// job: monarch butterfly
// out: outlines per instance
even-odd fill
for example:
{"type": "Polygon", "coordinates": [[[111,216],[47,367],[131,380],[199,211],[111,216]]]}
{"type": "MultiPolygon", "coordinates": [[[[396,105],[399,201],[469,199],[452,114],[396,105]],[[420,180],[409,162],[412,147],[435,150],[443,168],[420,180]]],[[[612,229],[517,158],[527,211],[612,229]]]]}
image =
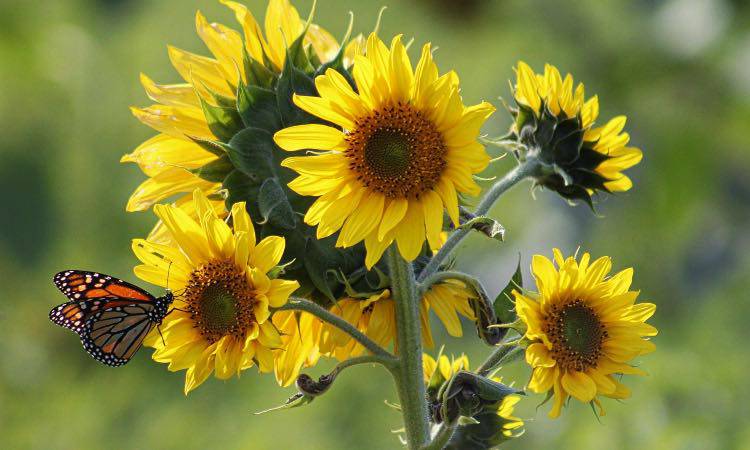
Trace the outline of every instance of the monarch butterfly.
{"type": "Polygon", "coordinates": [[[95,359],[109,366],[115,367],[127,363],[141,346],[144,339],[154,326],[159,326],[166,315],[174,295],[169,291],[162,297],[156,298],[144,290],[127,282],[105,274],[78,270],[67,270],[56,274],[53,279],[54,285],[71,300],[52,309],[48,315],[53,323],[69,329],[78,334],[85,350],[95,359]]]}

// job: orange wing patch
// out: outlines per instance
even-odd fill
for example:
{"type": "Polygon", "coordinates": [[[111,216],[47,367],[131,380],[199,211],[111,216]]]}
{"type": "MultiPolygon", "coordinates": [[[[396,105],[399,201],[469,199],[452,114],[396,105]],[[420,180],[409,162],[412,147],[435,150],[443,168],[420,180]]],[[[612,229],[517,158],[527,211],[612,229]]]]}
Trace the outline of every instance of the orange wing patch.
{"type": "Polygon", "coordinates": [[[62,311],[64,317],[70,320],[78,320],[83,317],[83,313],[78,305],[71,304],[62,311]]]}
{"type": "Polygon", "coordinates": [[[97,298],[108,297],[112,296],[110,292],[106,290],[102,289],[94,289],[90,290],[88,290],[85,294],[86,298],[97,298]]]}
{"type": "Polygon", "coordinates": [[[134,299],[146,301],[150,301],[152,299],[146,296],[142,293],[133,289],[117,284],[112,284],[106,288],[109,293],[118,297],[134,299]]]}

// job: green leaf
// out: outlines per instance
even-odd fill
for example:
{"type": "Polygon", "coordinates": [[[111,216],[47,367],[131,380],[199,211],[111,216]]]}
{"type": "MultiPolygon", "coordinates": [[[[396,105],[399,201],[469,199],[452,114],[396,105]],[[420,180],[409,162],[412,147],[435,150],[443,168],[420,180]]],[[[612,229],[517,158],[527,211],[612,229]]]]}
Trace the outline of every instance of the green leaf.
{"type": "Polygon", "coordinates": [[[490,404],[496,404],[502,401],[506,396],[516,394],[524,394],[523,390],[519,390],[482,376],[468,372],[463,372],[464,382],[473,386],[476,388],[477,395],[482,399],[483,403],[490,404]]]}
{"type": "Polygon", "coordinates": [[[239,202],[245,202],[251,217],[255,218],[260,217],[260,212],[258,208],[257,203],[254,199],[257,199],[260,188],[260,184],[239,170],[235,169],[224,180],[223,186],[228,192],[228,196],[226,201],[227,209],[231,209],[232,204],[239,202]]]}
{"type": "Polygon", "coordinates": [[[295,228],[297,222],[295,214],[291,207],[284,191],[276,178],[267,178],[261,185],[258,195],[258,205],[261,216],[264,221],[281,228],[290,230],[295,228]]]}
{"type": "Polygon", "coordinates": [[[235,135],[229,142],[229,156],[235,167],[241,171],[257,184],[261,184],[263,180],[274,177],[276,174],[273,154],[275,146],[272,135],[268,131],[257,128],[246,128],[235,135]]]}
{"type": "Polygon", "coordinates": [[[286,409],[290,409],[306,405],[312,402],[315,397],[306,395],[302,393],[297,393],[291,397],[282,405],[254,413],[256,415],[266,414],[267,413],[286,409]]]}
{"type": "MultiPolygon", "coordinates": [[[[331,287],[329,280],[328,273],[329,269],[339,269],[341,256],[334,246],[335,240],[331,237],[321,240],[311,237],[307,239],[305,251],[305,267],[315,287],[330,301],[335,302],[336,298],[331,287]]],[[[334,285],[339,283],[334,280],[334,285]]]]}
{"type": "Polygon", "coordinates": [[[213,135],[223,142],[227,142],[239,131],[244,127],[242,120],[236,110],[232,108],[226,108],[212,105],[201,98],[200,100],[208,126],[213,135]]]}
{"type": "Polygon", "coordinates": [[[258,86],[251,85],[247,86],[241,86],[238,92],[237,107],[241,118],[246,127],[260,128],[272,132],[276,131],[281,128],[281,119],[279,115],[278,106],[276,95],[272,90],[266,89],[258,86]]]}
{"type": "Polygon", "coordinates": [[[439,419],[453,424],[461,416],[471,417],[479,413],[488,406],[497,407],[504,398],[513,394],[523,394],[523,392],[477,374],[462,370],[456,373],[441,389],[438,395],[441,405],[439,419]]]}
{"type": "Polygon", "coordinates": [[[304,49],[306,33],[307,33],[307,26],[305,29],[289,47],[288,46],[287,53],[286,62],[290,62],[297,68],[305,73],[311,74],[315,71],[304,49]]]}
{"type": "Polygon", "coordinates": [[[223,182],[229,173],[234,170],[234,166],[230,160],[229,155],[225,154],[223,156],[205,165],[198,169],[191,170],[192,173],[207,181],[214,182],[223,182]]]}
{"type": "Polygon", "coordinates": [[[478,423],[460,425],[456,429],[444,450],[483,450],[494,448],[508,440],[521,435],[523,431],[516,431],[512,436],[506,436],[503,426],[511,421],[498,415],[497,411],[491,408],[489,408],[472,417],[478,423]]]}
{"type": "Polygon", "coordinates": [[[516,320],[515,305],[513,301],[512,292],[515,289],[519,289],[523,287],[521,264],[521,257],[519,253],[517,268],[515,272],[504,289],[499,294],[496,298],[493,305],[498,323],[503,324],[511,323],[516,320]]]}
{"type": "Polygon", "coordinates": [[[251,57],[243,47],[243,62],[245,69],[245,74],[250,85],[253,85],[267,88],[272,86],[275,76],[273,72],[269,70],[267,66],[251,57]]]}
{"type": "Polygon", "coordinates": [[[502,242],[504,241],[505,229],[498,221],[489,217],[480,216],[478,217],[473,217],[458,228],[461,229],[470,229],[478,231],[490,238],[498,240],[502,242]]]}
{"type": "Polygon", "coordinates": [[[228,153],[228,146],[221,142],[209,140],[206,140],[194,137],[189,137],[191,140],[205,150],[216,155],[217,156],[221,157],[228,153]]]}
{"type": "Polygon", "coordinates": [[[317,95],[317,91],[315,87],[313,79],[302,71],[296,68],[287,58],[284,69],[278,81],[276,92],[278,108],[282,121],[282,125],[286,127],[299,124],[322,123],[320,119],[298,108],[293,102],[293,96],[295,93],[299,95],[313,96],[317,95]]]}
{"type": "Polygon", "coordinates": [[[473,418],[474,417],[460,416],[457,422],[457,426],[461,426],[476,425],[480,423],[478,420],[473,418]]]}
{"type": "Polygon", "coordinates": [[[323,64],[316,70],[315,77],[324,74],[329,69],[333,69],[340,73],[349,83],[353,90],[357,90],[356,84],[351,74],[346,69],[343,62],[345,46],[346,45],[342,44],[338,53],[333,59],[323,64]]]}

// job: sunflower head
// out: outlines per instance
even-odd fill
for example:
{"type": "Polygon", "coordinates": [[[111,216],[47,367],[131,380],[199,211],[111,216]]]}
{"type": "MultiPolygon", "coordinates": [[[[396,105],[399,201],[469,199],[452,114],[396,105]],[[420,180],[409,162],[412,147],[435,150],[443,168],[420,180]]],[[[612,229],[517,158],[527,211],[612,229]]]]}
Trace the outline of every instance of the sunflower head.
{"type": "Polygon", "coordinates": [[[288,186],[300,195],[317,197],[305,216],[305,222],[316,227],[318,239],[338,234],[335,245],[346,248],[364,241],[367,251],[366,264],[368,268],[377,263],[387,247],[395,241],[403,257],[411,261],[431,247],[439,246],[445,211],[457,227],[459,194],[477,195],[480,189],[472,177],[486,168],[490,160],[482,145],[477,142],[480,127],[494,110],[487,102],[468,107],[462,103],[457,76],[453,71],[439,76],[429,44],[424,46],[418,63],[414,69],[399,35],[387,47],[374,32],[367,40],[364,55],[355,56],[351,79],[338,71],[329,69],[315,79],[315,92],[311,95],[294,95],[294,104],[316,119],[306,124],[286,127],[275,134],[275,141],[284,150],[292,152],[309,149],[322,152],[315,155],[291,156],[281,163],[299,174],[288,186]]]}
{"type": "MultiPolygon", "coordinates": [[[[191,209],[191,192],[198,187],[217,206],[226,201],[225,216],[233,204],[244,201],[259,236],[283,236],[287,242],[284,259],[291,263],[284,268],[287,275],[298,280],[302,286],[301,293],[327,305],[343,294],[345,283],[355,286],[365,278],[352,276],[362,265],[364,248],[335,249],[335,238],[316,240],[314,229],[301,220],[313,201],[300,195],[286,185],[295,177],[292,171],[278,164],[287,154],[276,146],[271,136],[284,126],[318,121],[292,102],[293,95],[311,95],[316,93],[314,78],[328,69],[349,76],[347,70],[362,44],[361,36],[346,45],[340,44],[323,28],[303,19],[288,0],[269,0],[264,22],[259,22],[247,7],[238,2],[221,0],[233,12],[241,28],[239,31],[218,23],[211,23],[200,11],[196,15],[196,30],[211,55],[205,56],[170,47],[168,56],[183,82],[178,84],[157,84],[145,75],[140,77],[147,94],[156,104],[143,108],[132,108],[136,118],[160,132],[121,160],[137,163],[148,178],[132,195],[127,207],[131,211],[145,210],[166,199],[174,199],[181,208],[191,209]]],[[[159,225],[155,231],[157,237],[163,228],[159,225]]]]}
{"type": "Polygon", "coordinates": [[[449,359],[445,354],[440,354],[437,360],[425,353],[423,356],[423,372],[424,380],[428,388],[428,395],[434,396],[443,384],[451,378],[456,373],[461,370],[469,370],[469,364],[468,357],[463,354],[457,358],[454,357],[449,359]]]}
{"type": "Polygon", "coordinates": [[[534,369],[528,387],[535,392],[549,392],[554,399],[550,417],[557,417],[568,398],[572,397],[586,403],[593,402],[601,408],[598,396],[620,399],[629,397],[630,392],[620,381],[620,374],[645,374],[642,370],[628,364],[632,359],[656,349],[649,337],[657,335],[657,330],[644,322],[655,312],[655,304],[635,302],[639,292],[630,290],[633,272],[630,268],[608,277],[612,264],[608,257],[602,257],[592,262],[589,254],[585,252],[579,261],[572,257],[565,258],[559,250],[554,249],[556,267],[545,256],[535,255],[531,262],[539,293],[522,293],[514,291],[518,316],[526,325],[525,337],[528,342],[526,361],[534,369]]]}
{"type": "Polygon", "coordinates": [[[627,146],[630,136],[623,131],[627,119],[623,116],[616,117],[600,127],[595,126],[599,111],[598,96],[585,100],[583,83],[574,87],[573,77],[569,74],[563,78],[557,68],[547,64],[543,74],[536,74],[525,62],[519,62],[516,69],[517,79],[513,94],[517,107],[510,110],[514,117],[514,124],[511,132],[512,138],[519,143],[517,155],[521,161],[534,156],[542,165],[536,176],[536,180],[539,185],[555,191],[569,201],[581,200],[592,206],[592,195],[598,192],[610,193],[629,190],[633,182],[621,172],[639,163],[642,158],[641,150],[627,146]]]}
{"type": "MultiPolygon", "coordinates": [[[[358,294],[340,299],[330,308],[330,312],[343,318],[382,347],[387,348],[393,345],[397,353],[398,348],[394,301],[388,288],[369,294],[358,294]]],[[[431,310],[445,328],[449,335],[460,338],[463,334],[460,316],[472,321],[476,319],[470,302],[474,295],[464,284],[452,281],[435,284],[426,292],[420,302],[420,321],[423,346],[430,348],[434,346],[431,322],[431,310]]],[[[362,354],[365,350],[358,342],[331,324],[323,324],[318,351],[323,354],[333,357],[341,361],[362,354]]]]}
{"type": "Polygon", "coordinates": [[[273,372],[276,358],[284,344],[277,328],[271,321],[271,308],[277,308],[285,304],[290,294],[300,286],[297,282],[273,278],[284,251],[284,239],[276,236],[267,237],[257,243],[251,220],[241,202],[232,208],[233,229],[215,213],[204,193],[196,189],[194,200],[200,219],[196,221],[178,207],[159,205],[154,210],[161,220],[170,239],[166,245],[136,238],[133,243],[134,254],[144,263],[135,268],[136,275],[145,281],[177,291],[174,307],[161,326],[161,335],[154,329],[144,342],[157,350],[152,354],[155,361],[168,363],[171,371],[186,369],[185,388],[186,393],[198,386],[212,373],[224,380],[256,364],[262,372],[273,372]]]}
{"type": "MultiPolygon", "coordinates": [[[[521,400],[519,395],[512,394],[504,396],[500,401],[486,403],[478,413],[471,417],[478,423],[462,425],[458,426],[447,448],[451,449],[472,448],[480,443],[486,448],[493,448],[506,440],[520,435],[519,430],[523,425],[523,420],[513,416],[515,405],[521,400]]],[[[427,354],[423,354],[423,373],[429,399],[433,411],[440,408],[441,403],[438,399],[438,393],[451,378],[460,371],[470,371],[469,359],[463,354],[457,358],[449,358],[442,354],[436,360],[427,354]]],[[[491,381],[501,383],[502,379],[494,376],[491,381]]]]}

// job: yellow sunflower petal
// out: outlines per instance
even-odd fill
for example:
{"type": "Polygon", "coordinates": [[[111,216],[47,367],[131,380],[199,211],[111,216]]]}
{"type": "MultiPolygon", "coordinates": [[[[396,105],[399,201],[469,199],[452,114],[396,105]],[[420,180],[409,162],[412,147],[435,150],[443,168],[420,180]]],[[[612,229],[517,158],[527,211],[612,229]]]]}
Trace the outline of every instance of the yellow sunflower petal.
{"type": "Polygon", "coordinates": [[[591,402],[596,394],[596,385],[592,379],[589,376],[582,372],[573,371],[564,373],[561,380],[562,385],[566,392],[577,399],[585,403],[591,402]]]}
{"type": "Polygon", "coordinates": [[[299,283],[296,281],[291,281],[279,279],[272,279],[268,297],[270,306],[275,308],[279,308],[285,304],[292,293],[299,288],[299,283]]]}
{"type": "Polygon", "coordinates": [[[285,247],[285,241],[283,237],[273,236],[269,236],[260,241],[252,252],[250,259],[250,265],[259,269],[262,273],[266,273],[279,263],[283,255],[285,247]]]}
{"type": "MultiPolygon", "coordinates": [[[[296,151],[305,149],[336,150],[342,151],[346,149],[345,135],[339,130],[328,126],[316,124],[308,124],[289,127],[276,132],[274,139],[277,145],[283,149],[289,151],[296,151]]],[[[287,161],[291,160],[298,163],[305,158],[287,158],[284,163],[289,164],[287,161]]],[[[291,164],[284,166],[294,168],[291,164]]]]}

